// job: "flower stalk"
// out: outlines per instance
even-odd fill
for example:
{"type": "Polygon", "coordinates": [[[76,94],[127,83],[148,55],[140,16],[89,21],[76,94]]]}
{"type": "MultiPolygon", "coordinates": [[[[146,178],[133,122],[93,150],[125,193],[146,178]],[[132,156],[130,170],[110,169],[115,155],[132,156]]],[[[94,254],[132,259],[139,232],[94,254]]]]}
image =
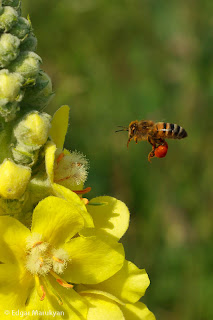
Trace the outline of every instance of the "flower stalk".
{"type": "MultiPolygon", "coordinates": [[[[31,316],[33,311],[44,312],[51,310],[55,312],[63,311],[63,315],[57,319],[80,320],[97,320],[110,317],[116,320],[155,320],[154,315],[139,300],[144,294],[149,284],[149,279],[145,270],[138,269],[133,263],[126,261],[123,245],[119,241],[129,226],[129,210],[124,203],[114,198],[105,196],[92,199],[82,198],[91,191],[91,186],[85,186],[89,168],[88,161],[82,153],[64,148],[64,143],[69,121],[69,107],[65,105],[58,109],[53,117],[43,111],[54,95],[50,77],[41,69],[42,59],[36,52],[37,41],[29,17],[25,18],[21,16],[21,0],[0,0],[0,175],[0,319],[7,319],[5,310],[18,310],[31,316]]],[[[32,319],[43,319],[39,314],[32,319]]]]}

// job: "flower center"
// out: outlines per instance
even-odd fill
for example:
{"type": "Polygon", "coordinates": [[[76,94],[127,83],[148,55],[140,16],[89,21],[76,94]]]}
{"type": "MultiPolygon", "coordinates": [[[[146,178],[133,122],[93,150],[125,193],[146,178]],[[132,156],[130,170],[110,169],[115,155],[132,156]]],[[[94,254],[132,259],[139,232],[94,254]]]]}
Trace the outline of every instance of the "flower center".
{"type": "Polygon", "coordinates": [[[68,253],[64,249],[60,248],[57,249],[52,247],[49,243],[42,241],[42,235],[34,233],[29,237],[27,239],[27,244],[26,249],[27,247],[26,266],[27,270],[34,275],[44,275],[48,274],[51,270],[57,274],[62,274],[66,268],[67,264],[70,259],[68,253]]]}
{"type": "Polygon", "coordinates": [[[45,299],[47,288],[51,288],[52,293],[56,298],[59,304],[62,305],[63,301],[60,295],[55,288],[51,285],[50,280],[46,277],[49,273],[57,282],[57,283],[66,288],[73,288],[73,285],[68,283],[59,276],[59,274],[62,274],[67,266],[68,262],[70,261],[68,253],[64,249],[60,248],[57,249],[51,246],[49,243],[42,241],[42,235],[36,233],[32,233],[32,235],[27,238],[26,253],[26,269],[34,276],[37,292],[39,296],[41,301],[45,299]]]}

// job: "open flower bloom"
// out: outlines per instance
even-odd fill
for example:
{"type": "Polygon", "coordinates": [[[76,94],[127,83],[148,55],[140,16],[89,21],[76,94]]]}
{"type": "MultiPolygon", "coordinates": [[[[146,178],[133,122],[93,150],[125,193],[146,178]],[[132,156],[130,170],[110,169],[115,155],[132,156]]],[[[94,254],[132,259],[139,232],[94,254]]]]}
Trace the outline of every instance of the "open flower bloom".
{"type": "Polygon", "coordinates": [[[144,294],[150,282],[147,274],[144,269],[140,270],[132,263],[128,261],[125,261],[122,268],[114,275],[110,278],[98,284],[92,285],[77,285],[77,291],[89,302],[89,307],[87,319],[90,320],[103,320],[107,319],[116,320],[154,320],[155,318],[153,314],[143,303],[138,301],[144,294]]]}
{"type": "MultiPolygon", "coordinates": [[[[0,318],[8,320],[8,316],[3,313],[8,309],[11,315],[12,310],[21,310],[25,312],[31,312],[38,309],[38,312],[51,311],[63,312],[63,318],[75,320],[86,319],[88,304],[87,299],[80,295],[74,290],[76,284],[92,285],[102,282],[116,274],[123,267],[124,257],[123,246],[116,241],[113,237],[100,231],[96,232],[94,228],[88,228],[84,230],[85,220],[82,214],[84,210],[84,205],[77,195],[70,191],[73,195],[72,202],[52,196],[46,198],[37,205],[33,213],[32,226],[30,230],[14,218],[5,216],[0,217],[0,260],[3,264],[0,264],[0,318]]],[[[10,318],[17,319],[21,316],[13,314],[10,318]]],[[[34,315],[33,319],[40,319],[39,315],[34,315]]]]}
{"type": "Polygon", "coordinates": [[[52,126],[50,130],[50,134],[52,142],[47,143],[45,150],[45,160],[46,170],[50,183],[56,183],[64,186],[72,190],[76,190],[77,191],[82,189],[83,185],[87,178],[88,162],[85,156],[80,153],[75,151],[71,152],[63,148],[65,138],[68,126],[69,114],[69,106],[63,106],[58,109],[53,117],[52,122],[52,126]]]}

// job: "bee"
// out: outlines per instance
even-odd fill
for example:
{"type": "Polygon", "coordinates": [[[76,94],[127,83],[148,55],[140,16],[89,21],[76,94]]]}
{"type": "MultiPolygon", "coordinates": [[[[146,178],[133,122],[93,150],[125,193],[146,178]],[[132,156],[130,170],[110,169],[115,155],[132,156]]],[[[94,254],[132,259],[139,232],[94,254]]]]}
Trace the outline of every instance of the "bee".
{"type": "Polygon", "coordinates": [[[187,133],[185,129],[177,124],[162,122],[158,122],[156,123],[152,121],[148,120],[140,120],[142,121],[135,120],[130,123],[128,127],[124,126],[117,126],[123,129],[120,129],[115,132],[124,131],[128,131],[128,135],[127,148],[131,140],[133,140],[137,143],[139,141],[148,141],[152,146],[152,150],[148,156],[148,161],[151,162],[151,158],[155,157],[163,157],[167,154],[168,145],[164,139],[181,139],[187,137],[187,133]]]}

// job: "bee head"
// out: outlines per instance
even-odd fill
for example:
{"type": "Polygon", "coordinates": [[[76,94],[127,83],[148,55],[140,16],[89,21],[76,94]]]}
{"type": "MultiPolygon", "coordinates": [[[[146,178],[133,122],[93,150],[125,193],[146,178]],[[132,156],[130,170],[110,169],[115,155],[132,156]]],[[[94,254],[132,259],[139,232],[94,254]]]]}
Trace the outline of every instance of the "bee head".
{"type": "Polygon", "coordinates": [[[129,137],[130,139],[134,137],[138,130],[138,121],[136,120],[137,121],[132,121],[129,125],[129,137]]]}

